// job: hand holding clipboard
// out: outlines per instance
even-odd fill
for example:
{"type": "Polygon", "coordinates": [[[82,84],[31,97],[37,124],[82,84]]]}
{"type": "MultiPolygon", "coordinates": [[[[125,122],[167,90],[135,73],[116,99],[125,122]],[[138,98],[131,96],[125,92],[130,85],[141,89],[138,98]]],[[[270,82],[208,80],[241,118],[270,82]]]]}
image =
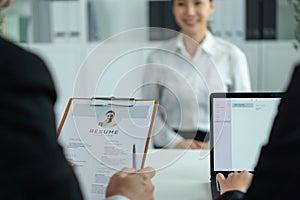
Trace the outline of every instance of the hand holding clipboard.
{"type": "Polygon", "coordinates": [[[118,170],[124,167],[133,167],[137,171],[143,168],[147,153],[153,124],[158,104],[157,100],[150,100],[127,98],[74,98],[69,100],[65,113],[58,130],[58,140],[65,149],[65,154],[68,160],[75,164],[75,171],[78,175],[80,184],[84,185],[83,193],[89,198],[93,198],[104,199],[104,193],[98,191],[105,191],[105,186],[108,182],[103,182],[104,179],[108,181],[111,175],[118,170]],[[107,118],[106,114],[109,110],[114,112],[114,125],[105,127],[99,125],[100,122],[112,123],[107,118]]]}

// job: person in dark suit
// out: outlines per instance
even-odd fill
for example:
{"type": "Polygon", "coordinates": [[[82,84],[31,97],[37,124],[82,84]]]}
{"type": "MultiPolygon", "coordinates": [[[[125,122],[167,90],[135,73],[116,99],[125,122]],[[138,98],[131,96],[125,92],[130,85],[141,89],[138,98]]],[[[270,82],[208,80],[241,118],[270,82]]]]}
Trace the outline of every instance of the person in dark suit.
{"type": "Polygon", "coordinates": [[[289,85],[285,95],[282,99],[278,108],[278,112],[273,124],[268,144],[262,147],[259,159],[253,176],[248,172],[244,171],[240,173],[237,172],[233,173],[226,178],[222,174],[218,174],[217,178],[220,184],[222,195],[218,198],[221,200],[232,199],[230,200],[241,199],[253,199],[257,200],[274,199],[294,199],[299,198],[299,186],[300,170],[299,172],[300,154],[300,62],[295,68],[289,85]]]}
{"type": "MultiPolygon", "coordinates": [[[[32,200],[36,199],[67,200],[72,200],[83,199],[78,182],[71,167],[64,156],[61,148],[58,144],[56,138],[56,131],[55,118],[53,108],[56,98],[56,93],[53,82],[44,62],[40,58],[5,39],[0,37],[0,88],[1,93],[0,104],[0,150],[1,154],[0,175],[1,179],[0,186],[0,199],[24,199],[32,200]]],[[[134,199],[153,199],[153,187],[151,180],[155,173],[152,168],[145,168],[150,173],[133,173],[129,170],[116,173],[112,178],[109,184],[107,192],[107,198],[118,195],[115,199],[124,199],[123,197],[134,199]]],[[[10,5],[10,0],[0,0],[0,8],[10,5]]]]}
{"type": "Polygon", "coordinates": [[[56,98],[56,94],[52,80],[48,71],[44,63],[41,59],[4,39],[0,38],[1,53],[0,58],[0,85],[1,89],[0,108],[1,112],[0,119],[0,138],[1,144],[0,151],[2,152],[0,170],[1,175],[0,190],[0,199],[82,199],[78,183],[71,168],[62,153],[61,149],[58,145],[56,139],[56,129],[53,108],[56,98]]]}

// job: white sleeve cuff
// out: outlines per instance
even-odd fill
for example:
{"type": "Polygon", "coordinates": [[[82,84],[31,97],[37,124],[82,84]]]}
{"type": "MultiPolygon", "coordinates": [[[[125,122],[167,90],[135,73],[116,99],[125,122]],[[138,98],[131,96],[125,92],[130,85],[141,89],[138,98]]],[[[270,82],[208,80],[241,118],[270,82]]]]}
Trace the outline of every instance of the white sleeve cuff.
{"type": "Polygon", "coordinates": [[[129,199],[123,196],[119,195],[113,195],[115,196],[111,196],[105,199],[106,200],[129,200],[129,199]]]}

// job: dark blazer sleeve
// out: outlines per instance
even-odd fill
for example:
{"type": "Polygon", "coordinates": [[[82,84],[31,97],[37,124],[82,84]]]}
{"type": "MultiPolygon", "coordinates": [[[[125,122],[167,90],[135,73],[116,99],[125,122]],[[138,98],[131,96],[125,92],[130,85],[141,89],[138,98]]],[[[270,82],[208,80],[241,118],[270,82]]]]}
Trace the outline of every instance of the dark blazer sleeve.
{"type": "Polygon", "coordinates": [[[1,176],[0,187],[0,199],[73,199],[82,199],[79,185],[71,168],[63,155],[61,147],[57,144],[56,135],[56,129],[53,108],[56,97],[54,86],[49,73],[43,61],[36,56],[20,48],[5,40],[0,39],[1,50],[0,61],[0,86],[1,90],[0,107],[0,144],[1,159],[0,172],[1,176]]]}
{"type": "Polygon", "coordinates": [[[226,192],[217,198],[216,200],[243,200],[244,198],[244,193],[240,191],[236,190],[232,190],[234,191],[230,191],[226,192]]]}
{"type": "Polygon", "coordinates": [[[252,183],[246,194],[236,191],[227,192],[218,198],[218,200],[237,199],[259,200],[274,199],[298,199],[299,195],[298,188],[299,188],[300,166],[300,92],[300,64],[295,69],[285,95],[282,99],[278,108],[278,112],[273,124],[268,144],[262,148],[252,183]]]}
{"type": "Polygon", "coordinates": [[[245,199],[253,199],[257,200],[262,199],[294,199],[299,198],[299,194],[300,160],[300,66],[296,66],[285,96],[281,101],[279,106],[278,113],[275,119],[268,144],[262,148],[258,163],[255,169],[255,173],[252,184],[247,193],[245,199]]]}

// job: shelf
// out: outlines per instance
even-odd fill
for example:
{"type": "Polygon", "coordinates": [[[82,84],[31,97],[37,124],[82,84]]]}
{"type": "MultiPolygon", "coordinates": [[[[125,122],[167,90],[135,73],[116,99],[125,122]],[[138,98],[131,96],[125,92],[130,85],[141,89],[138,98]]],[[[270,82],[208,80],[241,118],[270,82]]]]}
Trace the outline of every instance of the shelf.
{"type": "MultiPolygon", "coordinates": [[[[120,51],[122,52],[134,49],[139,49],[148,48],[147,53],[153,48],[160,46],[164,41],[149,41],[147,34],[142,36],[133,37],[131,40],[121,37],[112,41],[112,36],[116,37],[119,34],[123,34],[136,28],[144,27],[148,27],[148,4],[149,0],[93,0],[97,22],[100,33],[100,38],[102,41],[90,42],[89,33],[89,15],[91,14],[86,0],[80,0],[76,1],[79,5],[78,10],[69,16],[73,16],[77,16],[78,28],[81,37],[76,41],[54,42],[50,41],[46,43],[38,42],[34,39],[34,29],[33,4],[37,2],[43,2],[40,0],[14,0],[13,4],[6,12],[7,14],[27,17],[29,21],[28,30],[28,42],[19,44],[23,47],[38,54],[44,59],[48,66],[55,82],[59,96],[56,108],[56,113],[59,119],[65,107],[67,99],[73,95],[74,81],[77,75],[78,71],[88,55],[94,50],[97,45],[102,45],[105,58],[111,56],[120,51]]],[[[296,51],[293,47],[294,40],[291,39],[290,34],[287,30],[291,31],[289,20],[284,20],[287,14],[291,15],[290,9],[288,4],[282,2],[282,0],[276,0],[280,2],[279,7],[278,5],[280,18],[278,27],[283,30],[281,33],[280,40],[252,40],[246,41],[242,39],[238,40],[230,40],[244,51],[248,60],[252,83],[252,88],[257,91],[280,90],[284,88],[293,65],[299,58],[300,50],[296,51]]],[[[146,54],[137,59],[127,59],[127,57],[120,61],[115,63],[115,69],[128,69],[142,63],[143,59],[147,56],[146,54]]],[[[110,85],[104,85],[103,88],[105,88],[107,93],[100,93],[96,95],[102,95],[109,94],[110,85]]],[[[224,16],[224,9],[216,6],[216,12],[224,16]]],[[[62,19],[69,15],[66,9],[60,17],[62,19]]],[[[114,79],[118,78],[116,74],[122,75],[120,70],[114,73],[114,79]]],[[[91,88],[87,87],[83,89],[82,95],[91,88]]],[[[101,66],[102,59],[96,63],[101,66]]],[[[225,0],[215,0],[216,3],[225,0]]],[[[49,0],[44,2],[48,3],[53,2],[49,0]]]]}
{"type": "MultiPolygon", "coordinates": [[[[11,16],[11,20],[20,23],[20,19],[16,19],[18,16],[23,18],[23,22],[28,24],[25,31],[28,36],[26,42],[31,43],[80,43],[80,45],[92,41],[106,40],[112,36],[136,28],[149,26],[149,2],[152,0],[117,0],[113,1],[109,0],[62,0],[58,1],[46,0],[15,0],[11,6],[7,9],[6,13],[11,16]],[[65,31],[57,30],[57,22],[59,28],[63,19],[69,22],[63,23],[65,28],[71,24],[75,24],[76,28],[72,31],[66,30],[65,31]],[[73,39],[67,39],[68,35],[72,35],[73,39]],[[62,35],[65,35],[65,40],[61,38],[62,35]],[[65,9],[61,9],[62,5],[65,9]],[[59,37],[54,36],[59,34],[59,37]]],[[[291,5],[287,1],[277,0],[277,20],[278,36],[279,40],[293,39],[293,20],[293,14],[291,5]],[[286,23],[288,21],[291,23],[286,23]]],[[[211,17],[213,26],[218,26],[221,24],[213,21],[220,16],[223,21],[229,19],[226,13],[231,13],[227,10],[232,9],[229,3],[234,0],[227,0],[228,2],[222,2],[225,0],[215,0],[216,7],[216,11],[211,17]],[[227,16],[224,18],[221,16],[227,16]]],[[[224,38],[235,43],[243,40],[243,38],[238,39],[230,38],[224,38]]],[[[234,16],[233,20],[240,18],[239,23],[242,27],[244,17],[234,16]]],[[[245,9],[237,9],[241,11],[237,14],[244,16],[245,9]]],[[[237,6],[242,7],[246,3],[238,3],[237,6]]],[[[16,30],[16,25],[11,29],[16,30]]],[[[231,27],[232,25],[229,22],[228,27],[231,27]]],[[[20,42],[19,37],[15,41],[20,42]]],[[[240,0],[235,0],[238,2],[243,2],[240,0]]]]}

